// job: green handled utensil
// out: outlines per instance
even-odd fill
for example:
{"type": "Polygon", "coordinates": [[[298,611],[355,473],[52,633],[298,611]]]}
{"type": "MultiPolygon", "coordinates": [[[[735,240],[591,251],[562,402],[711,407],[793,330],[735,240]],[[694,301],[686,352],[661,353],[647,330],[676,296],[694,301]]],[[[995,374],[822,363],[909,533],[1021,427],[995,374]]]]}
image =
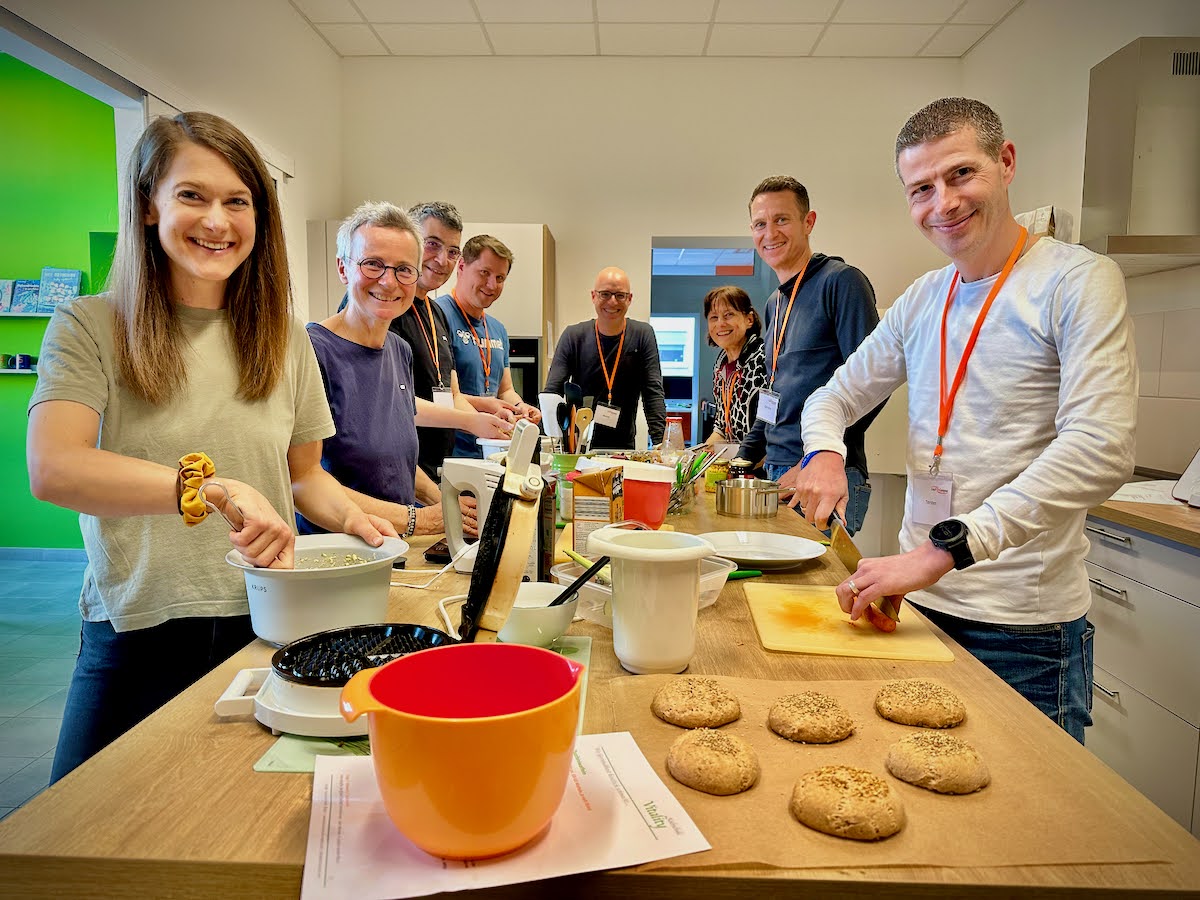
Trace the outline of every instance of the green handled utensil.
{"type": "Polygon", "coordinates": [[[739,569],[732,572],[728,575],[727,580],[736,580],[754,577],[759,577],[763,575],[762,570],[744,569],[739,569]]]}

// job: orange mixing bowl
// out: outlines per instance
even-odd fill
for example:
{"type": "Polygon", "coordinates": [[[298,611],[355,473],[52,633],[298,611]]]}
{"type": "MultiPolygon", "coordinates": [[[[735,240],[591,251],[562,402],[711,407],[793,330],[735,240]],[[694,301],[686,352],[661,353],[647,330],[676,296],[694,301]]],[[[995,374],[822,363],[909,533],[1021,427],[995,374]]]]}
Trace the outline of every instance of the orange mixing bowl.
{"type": "Polygon", "coordinates": [[[481,858],[512,852],[546,828],[562,799],[568,778],[580,703],[583,666],[549,650],[517,644],[469,643],[422,651],[356,674],[341,691],[341,712],[349,722],[367,713],[374,770],[387,813],[399,831],[427,853],[451,859],[481,858]]]}

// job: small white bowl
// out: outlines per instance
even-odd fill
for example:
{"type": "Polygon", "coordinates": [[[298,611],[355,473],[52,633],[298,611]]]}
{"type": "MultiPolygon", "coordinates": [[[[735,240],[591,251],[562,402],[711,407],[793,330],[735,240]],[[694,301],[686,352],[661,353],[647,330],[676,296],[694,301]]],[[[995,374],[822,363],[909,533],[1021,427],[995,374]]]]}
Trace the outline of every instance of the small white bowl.
{"type": "Polygon", "coordinates": [[[513,607],[507,620],[497,636],[501,642],[524,644],[541,647],[547,647],[564,634],[574,618],[579,598],[578,594],[572,599],[558,606],[550,607],[550,603],[562,593],[567,585],[536,582],[526,582],[519,585],[513,607]]]}

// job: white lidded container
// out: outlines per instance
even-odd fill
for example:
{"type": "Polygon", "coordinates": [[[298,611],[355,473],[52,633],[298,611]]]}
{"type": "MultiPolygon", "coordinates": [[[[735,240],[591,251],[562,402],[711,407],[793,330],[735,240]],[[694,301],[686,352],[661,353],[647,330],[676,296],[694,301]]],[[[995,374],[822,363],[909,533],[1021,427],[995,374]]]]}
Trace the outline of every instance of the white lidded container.
{"type": "Polygon", "coordinates": [[[375,549],[356,536],[341,534],[298,535],[295,545],[296,558],[324,552],[339,554],[355,553],[367,561],[353,565],[319,569],[275,569],[255,567],[245,562],[236,549],[227,553],[225,562],[244,571],[252,628],[257,636],[268,643],[280,646],[317,632],[353,625],[373,624],[386,621],[392,562],[409,551],[408,543],[398,538],[385,537],[382,545],[375,549]]]}
{"type": "Polygon", "coordinates": [[[636,674],[678,673],[686,669],[694,653],[701,559],[715,555],[714,547],[706,540],[681,532],[635,531],[609,526],[594,531],[588,538],[588,552],[593,557],[608,556],[612,560],[614,652],[623,667],[636,674]]]}

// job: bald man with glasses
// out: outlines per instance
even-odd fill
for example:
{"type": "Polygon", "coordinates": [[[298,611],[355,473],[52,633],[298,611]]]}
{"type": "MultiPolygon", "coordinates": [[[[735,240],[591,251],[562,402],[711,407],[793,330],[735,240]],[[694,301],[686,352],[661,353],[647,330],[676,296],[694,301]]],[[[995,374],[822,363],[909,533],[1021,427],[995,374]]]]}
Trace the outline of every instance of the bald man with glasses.
{"type": "Polygon", "coordinates": [[[591,445],[598,449],[643,449],[635,447],[636,415],[639,401],[643,407],[651,442],[658,445],[663,439],[666,414],[659,353],[654,332],[648,323],[628,318],[627,314],[633,300],[628,274],[616,267],[606,267],[598,273],[591,296],[596,318],[567,327],[561,334],[543,391],[562,395],[565,382],[571,381],[581,386],[584,398],[593,397],[594,424],[591,445]]]}

